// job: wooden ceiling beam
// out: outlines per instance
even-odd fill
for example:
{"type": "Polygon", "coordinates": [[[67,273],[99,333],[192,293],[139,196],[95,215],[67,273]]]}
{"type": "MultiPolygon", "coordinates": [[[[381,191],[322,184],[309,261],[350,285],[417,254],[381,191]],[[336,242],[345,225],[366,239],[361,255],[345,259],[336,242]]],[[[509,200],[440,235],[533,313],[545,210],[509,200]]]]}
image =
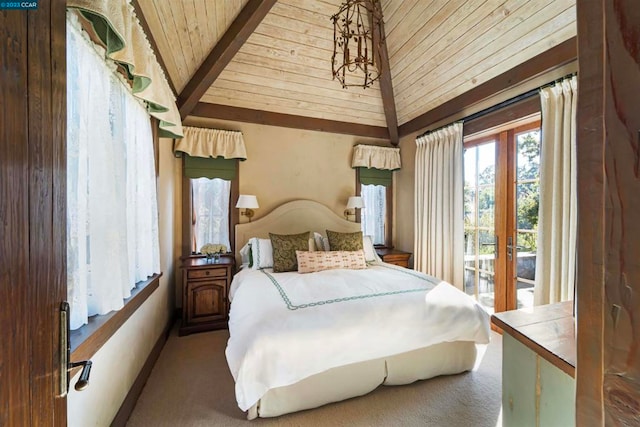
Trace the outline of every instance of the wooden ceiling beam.
{"type": "MultiPolygon", "coordinates": [[[[386,40],[386,35],[383,20],[380,24],[379,34],[381,35],[379,57],[380,65],[380,73],[379,84],[382,98],[383,106],[391,144],[397,146],[399,142],[398,122],[394,95],[391,72],[390,69],[389,58],[386,40]]],[[[377,6],[380,7],[380,17],[382,20],[382,11],[379,1],[377,6]]],[[[374,43],[376,43],[375,37],[378,32],[374,31],[374,43]]]]}
{"type": "Polygon", "coordinates": [[[178,93],[174,84],[167,70],[166,63],[165,63],[160,50],[154,38],[145,16],[141,8],[138,0],[132,0],[131,3],[137,16],[140,23],[148,39],[155,54],[156,58],[160,65],[165,75],[167,81],[174,95],[177,95],[178,93]]]}
{"type": "Polygon", "coordinates": [[[201,98],[228,64],[275,4],[277,0],[249,0],[245,6],[218,42],[186,85],[178,97],[178,106],[180,114],[183,119],[191,113],[201,98]]]}
{"type": "Polygon", "coordinates": [[[382,139],[389,139],[389,134],[388,129],[383,127],[359,124],[278,113],[223,105],[199,102],[195,107],[189,116],[204,118],[235,121],[265,125],[325,132],[343,134],[382,139]]]}
{"type": "Polygon", "coordinates": [[[467,107],[514,86],[558,67],[569,63],[577,59],[577,37],[573,37],[556,46],[472,89],[415,118],[400,126],[399,133],[401,137],[422,129],[462,111],[467,107]]]}

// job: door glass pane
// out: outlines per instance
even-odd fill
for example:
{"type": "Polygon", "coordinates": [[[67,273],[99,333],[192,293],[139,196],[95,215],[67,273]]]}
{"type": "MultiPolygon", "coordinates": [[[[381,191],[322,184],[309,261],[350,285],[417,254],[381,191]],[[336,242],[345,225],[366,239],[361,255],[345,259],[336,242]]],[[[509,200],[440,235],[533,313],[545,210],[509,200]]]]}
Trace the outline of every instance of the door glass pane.
{"type": "Polygon", "coordinates": [[[539,199],[540,135],[540,131],[538,129],[516,134],[516,150],[517,154],[516,165],[516,203],[517,245],[515,250],[516,256],[516,270],[517,308],[533,307],[533,289],[535,281],[536,252],[537,248],[537,234],[539,199]]]}
{"type": "Polygon", "coordinates": [[[491,142],[464,150],[464,174],[465,249],[464,264],[465,292],[476,298],[489,313],[494,313],[495,253],[495,231],[494,227],[495,215],[495,142],[491,142]]]}

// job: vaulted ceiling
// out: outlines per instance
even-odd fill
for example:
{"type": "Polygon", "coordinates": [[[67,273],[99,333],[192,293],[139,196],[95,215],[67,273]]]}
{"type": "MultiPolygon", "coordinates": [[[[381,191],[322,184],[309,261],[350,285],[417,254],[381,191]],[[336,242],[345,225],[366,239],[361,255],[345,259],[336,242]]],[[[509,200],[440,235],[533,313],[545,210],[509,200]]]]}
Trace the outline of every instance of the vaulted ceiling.
{"type": "Polygon", "coordinates": [[[556,46],[576,36],[575,0],[382,0],[389,72],[371,88],[343,88],[332,77],[333,24],[330,18],[339,8],[342,0],[182,0],[137,0],[138,11],[178,99],[178,105],[184,118],[190,114],[217,116],[216,111],[244,113],[259,110],[270,117],[307,118],[335,122],[346,122],[355,126],[394,130],[441,105],[556,46]]]}

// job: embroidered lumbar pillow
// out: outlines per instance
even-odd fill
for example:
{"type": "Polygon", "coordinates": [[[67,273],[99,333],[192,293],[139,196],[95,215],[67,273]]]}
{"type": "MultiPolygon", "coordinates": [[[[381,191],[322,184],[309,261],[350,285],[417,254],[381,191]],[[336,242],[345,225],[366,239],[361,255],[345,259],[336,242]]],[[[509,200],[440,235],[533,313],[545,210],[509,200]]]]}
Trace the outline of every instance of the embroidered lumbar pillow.
{"type": "Polygon", "coordinates": [[[314,252],[304,251],[296,251],[296,254],[299,273],[308,273],[332,269],[363,269],[367,268],[364,252],[362,249],[358,251],[331,251],[327,252],[321,251],[314,252]]]}

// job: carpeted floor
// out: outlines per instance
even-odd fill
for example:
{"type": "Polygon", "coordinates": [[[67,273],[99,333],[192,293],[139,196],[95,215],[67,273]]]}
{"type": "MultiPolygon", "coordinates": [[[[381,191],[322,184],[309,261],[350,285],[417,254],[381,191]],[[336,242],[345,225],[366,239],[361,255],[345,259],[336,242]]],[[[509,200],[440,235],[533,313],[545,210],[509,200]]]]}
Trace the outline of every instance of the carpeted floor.
{"type": "Polygon", "coordinates": [[[178,337],[174,328],[128,422],[127,426],[179,426],[183,427],[252,425],[260,426],[452,426],[496,427],[501,425],[501,336],[492,332],[492,343],[479,349],[481,357],[474,371],[458,375],[440,377],[404,386],[388,387],[382,386],[368,395],[310,410],[271,419],[260,419],[249,422],[238,408],[235,400],[233,379],[227,367],[224,351],[229,332],[225,330],[178,337]]]}

